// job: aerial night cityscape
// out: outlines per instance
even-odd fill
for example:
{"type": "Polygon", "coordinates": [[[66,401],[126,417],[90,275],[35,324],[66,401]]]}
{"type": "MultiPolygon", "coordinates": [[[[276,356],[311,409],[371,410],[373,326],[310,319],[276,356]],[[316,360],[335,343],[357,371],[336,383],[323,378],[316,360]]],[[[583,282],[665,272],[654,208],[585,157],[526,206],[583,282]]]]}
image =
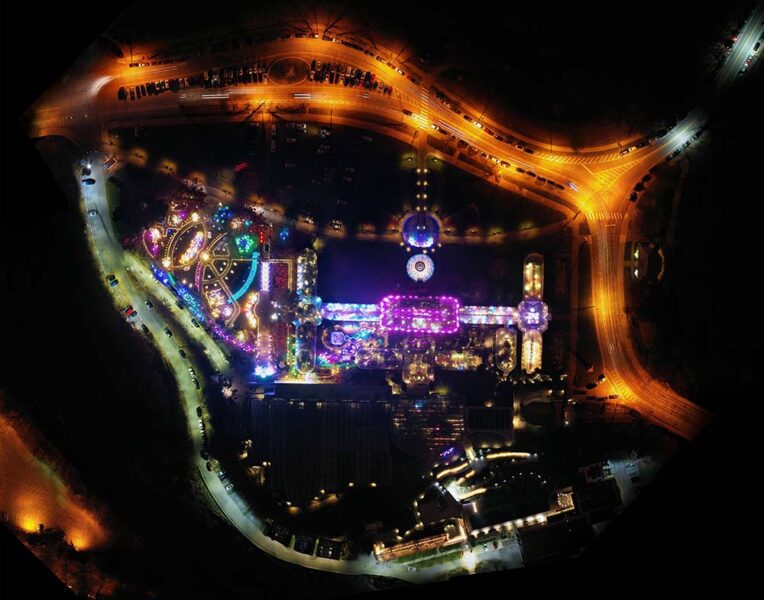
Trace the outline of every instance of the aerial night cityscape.
{"type": "Polygon", "coordinates": [[[655,590],[648,580],[724,576],[725,520],[737,516],[736,475],[719,462],[747,451],[719,439],[719,425],[733,409],[745,421],[758,337],[748,332],[758,286],[736,271],[755,261],[756,218],[739,211],[762,197],[757,153],[744,147],[761,114],[764,4],[749,0],[689,5],[535,6],[384,2],[245,2],[192,6],[169,2],[51,7],[38,30],[41,7],[19,5],[20,16],[4,17],[5,140],[1,225],[0,492],[0,580],[20,582],[27,591],[7,598],[185,599],[384,597],[425,591],[450,597],[499,593],[655,590]]]}

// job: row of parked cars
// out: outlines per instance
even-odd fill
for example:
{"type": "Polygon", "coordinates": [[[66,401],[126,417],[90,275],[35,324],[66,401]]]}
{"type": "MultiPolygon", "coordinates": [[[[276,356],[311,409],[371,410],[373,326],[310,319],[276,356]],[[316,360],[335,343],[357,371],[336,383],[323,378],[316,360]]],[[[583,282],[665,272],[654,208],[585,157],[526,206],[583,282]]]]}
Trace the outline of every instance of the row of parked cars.
{"type": "Polygon", "coordinates": [[[536,179],[537,182],[546,184],[556,188],[559,190],[563,191],[566,189],[564,185],[560,184],[553,180],[536,174],[535,172],[528,170],[518,166],[516,169],[517,172],[525,175],[528,177],[536,179]]]}
{"type": "Polygon", "coordinates": [[[118,99],[122,101],[126,101],[128,97],[132,100],[138,100],[147,96],[159,95],[167,91],[172,91],[176,92],[182,89],[198,85],[198,77],[194,76],[143,83],[130,88],[120,87],[118,91],[118,99]]]}
{"type": "MultiPolygon", "coordinates": [[[[367,49],[360,45],[349,40],[339,40],[335,37],[324,34],[320,39],[331,42],[339,42],[343,45],[360,51],[369,56],[373,56],[378,61],[392,69],[402,76],[406,76],[412,83],[419,84],[420,82],[417,78],[410,74],[407,75],[402,69],[390,61],[385,60],[382,56],[374,54],[371,50],[367,49]]],[[[293,37],[298,38],[319,38],[318,34],[297,33],[293,34],[285,34],[279,39],[287,40],[293,37]]]]}
{"type": "Polygon", "coordinates": [[[438,101],[439,101],[445,106],[457,114],[462,114],[462,111],[458,105],[458,104],[453,101],[440,90],[435,87],[431,87],[431,91],[438,101]]]}
{"type": "Polygon", "coordinates": [[[201,81],[205,88],[229,87],[239,84],[247,84],[268,83],[268,68],[266,62],[262,61],[253,62],[226,68],[213,69],[203,72],[201,76],[201,81]]]}
{"type": "Polygon", "coordinates": [[[631,145],[626,147],[622,148],[619,153],[620,156],[624,156],[632,152],[647,146],[655,139],[653,138],[649,138],[645,139],[642,139],[631,145]]]}
{"type": "Polygon", "coordinates": [[[375,74],[358,68],[347,65],[335,64],[313,60],[310,65],[311,69],[307,80],[319,83],[327,83],[337,85],[341,84],[346,87],[361,87],[370,91],[374,91],[388,95],[392,94],[392,86],[388,85],[377,79],[375,74]]]}
{"type": "MultiPolygon", "coordinates": [[[[239,84],[247,84],[268,83],[268,69],[266,63],[259,61],[232,67],[208,70],[194,76],[149,82],[128,88],[120,87],[118,91],[118,99],[122,101],[131,100],[138,100],[145,96],[158,95],[166,91],[178,91],[185,88],[203,86],[207,88],[230,87],[239,84]]],[[[388,95],[392,94],[392,87],[377,79],[375,74],[358,68],[313,60],[308,78],[311,81],[335,84],[342,84],[346,87],[358,87],[388,95]]]]}
{"type": "MultiPolygon", "coordinates": [[[[527,146],[506,133],[497,132],[484,125],[481,119],[476,119],[466,113],[462,116],[466,121],[474,125],[498,141],[512,145],[514,145],[516,149],[521,150],[529,154],[534,154],[535,150],[531,147],[527,146]]],[[[440,90],[432,86],[431,90],[434,96],[445,106],[460,116],[463,112],[456,102],[453,101],[440,90]]]]}
{"type": "Polygon", "coordinates": [[[255,62],[227,68],[213,69],[192,76],[175,78],[144,83],[130,88],[120,87],[118,91],[118,99],[124,101],[129,97],[132,101],[147,96],[158,95],[168,91],[176,92],[182,89],[201,86],[208,88],[228,87],[238,84],[264,83],[268,80],[267,66],[265,62],[255,62]]]}
{"type": "Polygon", "coordinates": [[[652,179],[652,174],[656,172],[654,171],[658,168],[654,166],[650,169],[649,173],[645,174],[640,181],[636,183],[631,193],[630,192],[629,200],[632,202],[636,202],[638,198],[639,193],[645,190],[645,184],[652,179]]]}
{"type": "MultiPolygon", "coordinates": [[[[452,134],[449,137],[450,141],[456,142],[458,148],[466,149],[470,152],[475,154],[479,153],[481,157],[494,163],[508,170],[512,166],[508,161],[500,159],[484,151],[479,151],[475,146],[471,146],[467,141],[458,138],[452,134]]],[[[537,180],[538,182],[547,184],[559,190],[563,191],[567,190],[565,186],[551,179],[538,175],[534,171],[527,170],[519,166],[515,166],[516,172],[537,180]]]]}
{"type": "Polygon", "coordinates": [[[745,73],[748,68],[756,55],[761,45],[761,41],[757,41],[754,46],[753,46],[742,67],[739,71],[739,75],[745,73]]]}
{"type": "MultiPolygon", "coordinates": [[[[375,60],[384,64],[390,68],[395,71],[400,75],[405,76],[414,84],[419,84],[420,81],[412,75],[410,74],[407,75],[402,69],[391,62],[385,60],[381,55],[376,55],[375,60]]],[[[373,53],[367,50],[364,50],[364,54],[373,55],[373,53]]]]}
{"type": "Polygon", "coordinates": [[[682,150],[690,146],[692,142],[697,140],[704,132],[708,124],[704,124],[700,129],[696,131],[694,135],[690,139],[686,140],[683,144],[676,148],[666,159],[667,163],[672,160],[682,152],[682,150]]]}

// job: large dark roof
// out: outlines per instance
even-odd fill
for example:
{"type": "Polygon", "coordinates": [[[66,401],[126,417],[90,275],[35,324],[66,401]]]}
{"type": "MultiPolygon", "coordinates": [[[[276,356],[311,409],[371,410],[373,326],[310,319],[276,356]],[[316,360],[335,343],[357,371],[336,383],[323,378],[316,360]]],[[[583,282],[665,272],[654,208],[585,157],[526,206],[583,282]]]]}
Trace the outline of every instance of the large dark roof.
{"type": "Polygon", "coordinates": [[[618,507],[622,504],[621,493],[614,478],[599,481],[594,483],[581,485],[574,487],[574,503],[580,512],[587,513],[618,507]]]}
{"type": "Polygon", "coordinates": [[[518,533],[523,560],[526,565],[534,564],[576,554],[593,538],[593,532],[588,522],[583,516],[579,516],[540,526],[518,528],[518,533]]]}

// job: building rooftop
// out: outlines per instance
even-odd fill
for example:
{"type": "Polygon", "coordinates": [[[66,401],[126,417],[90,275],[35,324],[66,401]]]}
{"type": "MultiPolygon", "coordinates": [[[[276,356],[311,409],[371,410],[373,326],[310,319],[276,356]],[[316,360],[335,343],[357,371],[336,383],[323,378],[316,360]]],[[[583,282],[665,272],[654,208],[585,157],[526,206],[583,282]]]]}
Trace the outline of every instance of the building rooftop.
{"type": "Polygon", "coordinates": [[[581,516],[570,518],[563,518],[556,522],[549,522],[543,525],[518,528],[518,535],[521,551],[525,565],[537,564],[552,560],[577,554],[593,537],[593,532],[587,520],[581,516]]]}
{"type": "Polygon", "coordinates": [[[591,483],[574,486],[574,503],[581,513],[593,513],[593,512],[616,508],[622,505],[621,492],[614,478],[610,478],[591,483]]]}

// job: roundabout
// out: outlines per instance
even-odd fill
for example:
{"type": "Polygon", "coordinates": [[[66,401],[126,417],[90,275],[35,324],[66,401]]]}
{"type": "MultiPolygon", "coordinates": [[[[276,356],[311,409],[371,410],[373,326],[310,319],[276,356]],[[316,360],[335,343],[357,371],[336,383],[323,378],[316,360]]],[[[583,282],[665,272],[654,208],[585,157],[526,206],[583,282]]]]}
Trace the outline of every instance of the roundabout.
{"type": "Polygon", "coordinates": [[[271,64],[268,71],[269,80],[273,83],[285,86],[296,85],[306,81],[310,70],[310,66],[306,60],[296,57],[286,57],[278,60],[271,64]]]}

